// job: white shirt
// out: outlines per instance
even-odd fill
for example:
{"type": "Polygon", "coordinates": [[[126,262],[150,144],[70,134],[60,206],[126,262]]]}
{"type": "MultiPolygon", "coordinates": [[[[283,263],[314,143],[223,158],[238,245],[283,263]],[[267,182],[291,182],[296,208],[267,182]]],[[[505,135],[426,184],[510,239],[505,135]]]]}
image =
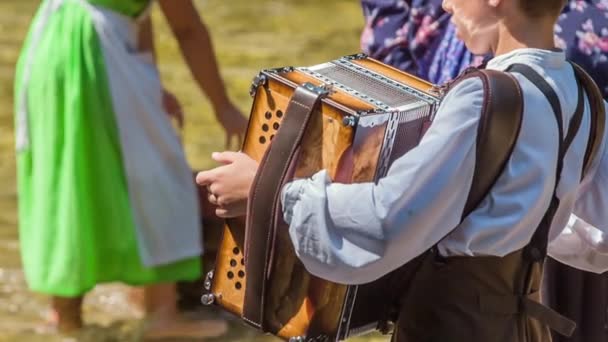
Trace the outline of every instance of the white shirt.
{"type": "MultiPolygon", "coordinates": [[[[296,180],[286,185],[282,193],[284,215],[296,253],[312,274],[338,283],[355,284],[370,282],[399,267],[437,244],[442,255],[490,256],[504,256],[527,245],[545,213],[553,195],[558,154],[558,128],[552,108],[544,95],[522,75],[514,73],[522,88],[524,99],[524,113],[521,131],[513,152],[503,172],[480,206],[461,222],[464,205],[471,185],[475,161],[476,134],[484,95],[481,80],[471,79],[461,82],[447,94],[437,112],[435,120],[418,146],[394,162],[387,174],[377,183],[342,184],[332,183],[325,169],[309,179],[296,180]]],[[[608,159],[605,139],[590,171],[580,185],[581,171],[589,135],[590,121],[589,105],[586,100],[584,116],[579,130],[565,157],[561,180],[557,192],[560,203],[550,231],[550,255],[572,266],[596,272],[608,271],[608,159]]],[[[547,80],[559,97],[563,113],[564,133],[577,106],[578,91],[573,70],[566,61],[564,53],[533,49],[522,49],[491,59],[487,69],[505,70],[514,63],[527,64],[547,80]]]]}

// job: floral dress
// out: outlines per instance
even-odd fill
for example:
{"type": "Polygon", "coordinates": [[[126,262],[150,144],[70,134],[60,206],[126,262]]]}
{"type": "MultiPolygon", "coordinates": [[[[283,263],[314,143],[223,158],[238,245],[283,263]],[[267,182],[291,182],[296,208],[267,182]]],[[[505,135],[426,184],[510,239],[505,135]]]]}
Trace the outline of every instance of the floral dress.
{"type": "MultiPolygon", "coordinates": [[[[416,74],[437,84],[443,83],[457,76],[462,70],[471,65],[478,65],[484,60],[483,56],[475,56],[469,52],[461,41],[456,38],[454,26],[449,22],[450,15],[441,9],[442,0],[361,0],[366,23],[361,39],[361,49],[372,57],[403,70],[416,74]]],[[[581,65],[591,74],[602,90],[608,98],[608,0],[569,1],[559,19],[555,31],[556,45],[566,50],[568,58],[581,65]]]]}
{"type": "MultiPolygon", "coordinates": [[[[450,22],[450,15],[441,9],[442,0],[361,0],[366,25],[361,36],[361,46],[363,51],[372,57],[438,84],[451,80],[467,67],[481,65],[485,56],[476,56],[470,53],[462,42],[456,38],[454,26],[450,22]]],[[[553,342],[608,342],[608,275],[599,275],[580,271],[548,259],[545,270],[545,302],[564,315],[576,321],[578,327],[571,339],[555,336],[553,342]]],[[[565,50],[568,59],[582,66],[594,79],[603,93],[604,97],[608,99],[608,0],[571,0],[564,9],[555,27],[555,45],[565,50]]]]}

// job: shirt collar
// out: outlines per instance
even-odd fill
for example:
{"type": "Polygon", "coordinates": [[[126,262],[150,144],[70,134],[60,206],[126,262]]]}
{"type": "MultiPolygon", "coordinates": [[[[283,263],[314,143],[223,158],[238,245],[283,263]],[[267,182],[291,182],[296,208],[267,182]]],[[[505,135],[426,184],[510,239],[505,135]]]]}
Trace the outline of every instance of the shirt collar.
{"type": "Polygon", "coordinates": [[[558,69],[564,66],[566,62],[565,52],[561,50],[548,50],[528,48],[522,48],[495,57],[488,61],[486,68],[498,70],[506,70],[511,65],[517,63],[531,64],[540,65],[546,68],[554,68],[558,69]]]}

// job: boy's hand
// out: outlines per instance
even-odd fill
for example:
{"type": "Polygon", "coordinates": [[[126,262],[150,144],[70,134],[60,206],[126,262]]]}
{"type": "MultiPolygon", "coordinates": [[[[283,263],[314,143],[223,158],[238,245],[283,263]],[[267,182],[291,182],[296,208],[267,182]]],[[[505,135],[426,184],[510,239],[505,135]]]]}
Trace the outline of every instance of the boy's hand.
{"type": "Polygon", "coordinates": [[[247,202],[249,191],[258,168],[258,163],[245,154],[240,152],[216,152],[212,154],[212,158],[224,165],[218,167],[210,170],[199,172],[196,177],[197,184],[201,186],[207,186],[209,193],[209,202],[220,207],[215,211],[218,217],[228,218],[246,215],[247,202]]]}

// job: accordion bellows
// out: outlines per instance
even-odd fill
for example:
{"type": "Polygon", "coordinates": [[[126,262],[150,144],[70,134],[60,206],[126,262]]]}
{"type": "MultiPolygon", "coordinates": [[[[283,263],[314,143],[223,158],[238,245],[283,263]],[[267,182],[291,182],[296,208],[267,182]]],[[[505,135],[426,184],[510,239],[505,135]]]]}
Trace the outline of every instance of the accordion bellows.
{"type": "MultiPolygon", "coordinates": [[[[281,126],[289,103],[296,88],[305,83],[329,89],[329,94],[320,101],[309,120],[300,143],[294,174],[295,178],[309,177],[321,169],[327,169],[334,182],[348,183],[359,182],[374,182],[384,176],[393,161],[417,145],[430,123],[438,105],[440,96],[436,88],[431,84],[360,54],[309,67],[289,67],[262,71],[253,81],[251,92],[254,99],[243,151],[257,161],[261,161],[276,135],[281,134],[281,126]]],[[[294,341],[336,341],[378,329],[382,319],[377,313],[387,311],[390,300],[384,290],[395,277],[388,276],[366,285],[351,286],[332,283],[315,277],[308,273],[296,256],[284,223],[279,223],[280,229],[269,229],[271,236],[259,236],[245,233],[245,218],[228,220],[224,228],[214,271],[209,273],[205,286],[209,292],[202,298],[207,304],[214,303],[241,317],[250,324],[284,339],[294,341]],[[263,254],[265,268],[254,269],[244,256],[248,249],[268,248],[263,254]],[[258,298],[246,298],[247,281],[264,281],[263,292],[258,298]],[[247,306],[254,302],[261,314],[258,318],[249,318],[247,306]]],[[[268,210],[273,210],[272,204],[268,202],[268,210]]]]}

